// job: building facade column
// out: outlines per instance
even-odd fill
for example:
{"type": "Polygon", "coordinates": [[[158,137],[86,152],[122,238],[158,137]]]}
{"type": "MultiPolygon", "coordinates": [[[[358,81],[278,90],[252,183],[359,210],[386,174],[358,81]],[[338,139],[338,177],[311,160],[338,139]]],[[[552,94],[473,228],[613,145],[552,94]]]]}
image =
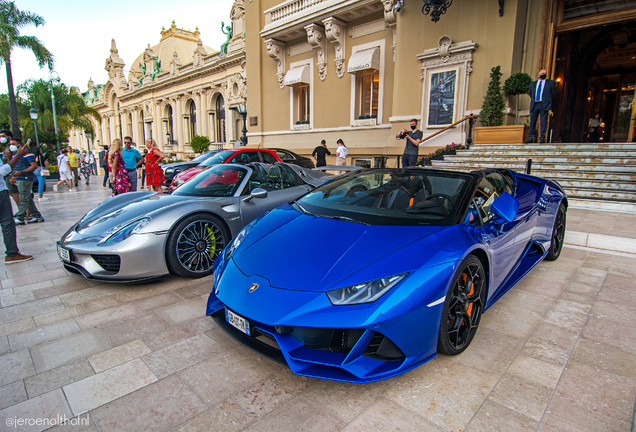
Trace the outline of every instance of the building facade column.
{"type": "Polygon", "coordinates": [[[132,116],[131,133],[132,134],[133,142],[137,143],[138,146],[142,145],[146,145],[145,144],[139,134],[139,131],[137,126],[138,124],[138,116],[137,111],[134,107],[131,112],[132,116]]]}
{"type": "Polygon", "coordinates": [[[116,124],[116,120],[114,115],[110,115],[112,116],[109,116],[109,128],[110,134],[109,139],[109,143],[112,143],[113,140],[118,137],[116,124]]]}
{"type": "Polygon", "coordinates": [[[204,135],[203,130],[203,116],[202,101],[203,99],[202,95],[202,91],[198,91],[196,94],[196,108],[196,135],[204,135]]]}
{"type": "Polygon", "coordinates": [[[175,101],[176,109],[176,114],[173,118],[175,124],[173,125],[177,130],[177,140],[178,144],[177,147],[179,152],[184,152],[185,139],[185,135],[183,129],[182,104],[181,98],[177,98],[175,101]]]}
{"type": "Polygon", "coordinates": [[[201,125],[201,132],[200,134],[207,137],[211,140],[211,137],[209,133],[209,129],[208,125],[209,121],[209,117],[207,103],[207,96],[206,92],[202,90],[200,94],[200,110],[198,116],[197,123],[201,125]]]}

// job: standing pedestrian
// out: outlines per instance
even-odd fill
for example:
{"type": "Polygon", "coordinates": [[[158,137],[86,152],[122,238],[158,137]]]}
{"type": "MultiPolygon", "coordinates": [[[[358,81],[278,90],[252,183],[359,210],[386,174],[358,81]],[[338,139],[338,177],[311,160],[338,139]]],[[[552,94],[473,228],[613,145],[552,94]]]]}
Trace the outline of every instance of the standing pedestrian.
{"type": "Polygon", "coordinates": [[[82,155],[80,159],[80,167],[83,177],[84,175],[86,185],[89,185],[90,177],[91,174],[90,159],[86,151],[83,151],[82,155]]]}
{"type": "MultiPolygon", "coordinates": [[[[15,223],[18,225],[23,225],[26,223],[44,222],[44,219],[33,202],[32,188],[33,184],[37,179],[34,173],[37,167],[35,156],[31,151],[20,158],[15,168],[14,173],[16,180],[19,193],[20,203],[18,211],[15,215],[15,223]],[[27,208],[29,212],[29,217],[27,217],[27,208]]],[[[22,146],[22,142],[18,139],[12,138],[10,143],[18,147],[22,146]]]]}
{"type": "Polygon", "coordinates": [[[95,157],[92,151],[89,151],[88,155],[89,159],[89,165],[91,170],[91,174],[93,175],[97,175],[95,160],[95,157]]]}
{"type": "Polygon", "coordinates": [[[38,202],[44,201],[48,201],[50,199],[48,197],[44,197],[43,195],[45,183],[45,178],[42,174],[41,171],[47,167],[48,167],[48,162],[46,158],[40,148],[36,146],[33,151],[36,159],[37,168],[34,173],[35,173],[38,183],[38,202]]]}
{"type": "MultiPolygon", "coordinates": [[[[345,165],[346,163],[346,159],[348,155],[348,150],[342,139],[338,139],[337,141],[338,147],[336,151],[336,165],[345,165]]],[[[343,171],[336,171],[335,174],[342,174],[345,172],[343,171]]]]}
{"type": "Polygon", "coordinates": [[[16,166],[23,156],[28,153],[28,147],[25,145],[19,147],[16,152],[6,164],[0,161],[0,224],[2,231],[5,248],[5,264],[9,264],[27,261],[33,259],[33,255],[20,255],[17,243],[15,226],[9,194],[4,181],[4,177],[8,175],[16,166]]]}
{"type": "Polygon", "coordinates": [[[100,167],[104,170],[103,187],[106,187],[106,182],[108,181],[109,177],[109,166],[107,158],[108,156],[108,146],[104,145],[102,151],[100,151],[98,155],[100,167]]]}
{"type": "Polygon", "coordinates": [[[154,139],[149,139],[145,141],[145,143],[148,150],[148,154],[146,157],[146,169],[147,183],[149,190],[153,190],[158,192],[162,192],[162,186],[165,182],[165,177],[162,169],[160,163],[165,157],[163,153],[157,148],[154,139]]]}
{"type": "Polygon", "coordinates": [[[68,183],[69,191],[71,192],[76,190],[73,187],[73,179],[69,159],[67,155],[68,151],[66,148],[62,148],[60,155],[57,158],[58,168],[59,180],[56,185],[53,186],[53,191],[57,193],[59,190],[59,186],[65,183],[68,183]]]}
{"type": "Polygon", "coordinates": [[[406,139],[405,149],[402,156],[402,167],[416,166],[419,148],[419,145],[423,137],[423,132],[417,129],[417,125],[418,121],[414,118],[410,122],[411,131],[406,132],[406,129],[401,130],[396,139],[406,139]]]}
{"type": "Polygon", "coordinates": [[[141,185],[142,183],[141,189],[144,189],[145,185],[146,175],[146,158],[148,154],[148,149],[144,149],[144,153],[142,157],[141,174],[140,179],[141,177],[141,185]]]}
{"type": "Polygon", "coordinates": [[[600,127],[603,122],[602,118],[600,118],[600,113],[597,111],[593,117],[589,119],[588,128],[589,126],[589,133],[588,142],[592,143],[596,143],[600,142],[600,135],[599,131],[600,127]]]}
{"type": "Polygon", "coordinates": [[[331,155],[330,151],[326,147],[326,141],[321,139],[321,145],[316,147],[312,153],[312,157],[316,162],[316,167],[326,166],[326,155],[331,155]]]}
{"type": "Polygon", "coordinates": [[[110,147],[109,154],[110,165],[112,174],[112,180],[113,196],[129,192],[131,191],[131,186],[130,179],[123,160],[122,153],[122,141],[119,139],[114,139],[110,147]]]}
{"type": "Polygon", "coordinates": [[[548,114],[552,107],[552,102],[556,95],[556,85],[555,81],[547,79],[547,70],[541,69],[539,73],[538,80],[531,83],[529,88],[531,97],[530,118],[530,126],[528,139],[527,143],[531,143],[535,141],[537,117],[540,117],[540,143],[545,143],[545,139],[547,130],[548,114]]]}
{"type": "Polygon", "coordinates": [[[68,156],[71,169],[74,179],[74,184],[75,188],[77,188],[79,181],[79,173],[78,169],[79,163],[78,165],[79,158],[72,147],[68,145],[67,150],[68,151],[67,156],[68,156]]]}
{"type": "MultiPolygon", "coordinates": [[[[6,164],[12,158],[14,154],[11,150],[10,140],[13,136],[11,130],[2,130],[0,133],[0,143],[6,145],[5,152],[3,156],[3,162],[6,164]]],[[[19,193],[16,184],[15,179],[11,173],[8,173],[4,178],[5,184],[8,191],[10,195],[13,199],[17,207],[19,208],[19,193]]]]}
{"type": "Polygon", "coordinates": [[[137,185],[138,175],[137,168],[141,165],[142,157],[138,150],[132,147],[132,138],[127,135],[124,139],[124,148],[122,154],[126,170],[127,170],[131,185],[131,191],[133,192],[137,191],[137,185]]]}

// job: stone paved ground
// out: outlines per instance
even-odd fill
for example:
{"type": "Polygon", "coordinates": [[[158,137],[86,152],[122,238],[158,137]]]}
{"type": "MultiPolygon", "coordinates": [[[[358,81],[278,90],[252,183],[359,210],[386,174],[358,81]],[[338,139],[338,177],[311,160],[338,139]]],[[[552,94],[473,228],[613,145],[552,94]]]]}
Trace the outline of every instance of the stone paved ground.
{"type": "MultiPolygon", "coordinates": [[[[45,430],[48,426],[13,427],[13,421],[79,416],[83,425],[57,427],[62,431],[197,431],[291,431],[295,430],[346,431],[402,430],[407,431],[473,430],[629,431],[636,388],[636,300],[631,283],[636,276],[636,257],[566,247],[559,261],[543,263],[487,312],[471,347],[458,358],[440,357],[403,376],[368,385],[353,385],[294,376],[289,370],[248,351],[227,338],[204,313],[211,279],[190,280],[174,277],[143,285],[98,284],[64,271],[57,257],[54,243],[68,226],[108,195],[99,184],[74,193],[47,194],[53,199],[39,206],[47,222],[17,228],[21,251],[35,255],[34,261],[0,268],[0,430],[45,430]]],[[[620,214],[572,211],[570,224],[581,232],[599,231],[614,235],[635,225],[624,226],[620,214]]]]}

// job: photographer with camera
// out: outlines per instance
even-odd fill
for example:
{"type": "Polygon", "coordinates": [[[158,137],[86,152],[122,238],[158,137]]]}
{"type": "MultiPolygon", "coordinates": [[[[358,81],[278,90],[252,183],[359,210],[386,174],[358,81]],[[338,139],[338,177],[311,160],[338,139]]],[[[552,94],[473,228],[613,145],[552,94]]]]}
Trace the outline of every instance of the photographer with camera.
{"type": "Polygon", "coordinates": [[[396,137],[396,139],[406,139],[406,143],[403,155],[402,156],[402,167],[416,166],[418,154],[419,145],[423,137],[423,132],[417,129],[417,120],[413,118],[410,122],[411,131],[407,131],[406,129],[401,130],[396,137]]]}

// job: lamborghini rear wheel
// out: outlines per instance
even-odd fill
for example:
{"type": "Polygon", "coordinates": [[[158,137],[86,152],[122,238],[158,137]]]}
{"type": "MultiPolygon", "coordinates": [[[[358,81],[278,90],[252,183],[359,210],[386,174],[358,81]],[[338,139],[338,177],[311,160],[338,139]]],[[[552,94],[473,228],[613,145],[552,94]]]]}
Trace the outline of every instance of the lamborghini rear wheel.
{"type": "Polygon", "coordinates": [[[180,221],[173,229],[169,236],[167,244],[166,257],[167,264],[170,271],[181,276],[191,278],[200,278],[211,274],[213,270],[213,264],[225,246],[229,238],[227,231],[222,222],[213,215],[200,213],[189,216],[180,221]]]}
{"type": "Polygon", "coordinates": [[[546,260],[551,261],[558,259],[562,250],[564,241],[566,226],[566,210],[565,205],[561,203],[557,212],[553,229],[550,248],[545,258],[546,260]]]}
{"type": "Polygon", "coordinates": [[[470,344],[476,332],[484,309],[486,294],[487,283],[483,266],[480,260],[475,255],[469,255],[460,265],[453,279],[445,300],[440,325],[438,341],[438,352],[447,355],[457,355],[464,351],[470,344]]]}

